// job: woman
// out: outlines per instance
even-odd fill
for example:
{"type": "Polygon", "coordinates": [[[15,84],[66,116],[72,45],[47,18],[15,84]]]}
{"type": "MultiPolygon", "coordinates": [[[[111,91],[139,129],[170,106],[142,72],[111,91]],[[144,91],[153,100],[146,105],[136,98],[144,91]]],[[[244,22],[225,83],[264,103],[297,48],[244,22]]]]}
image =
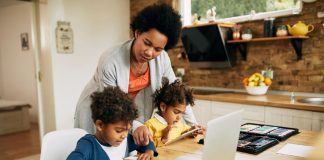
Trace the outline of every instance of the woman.
{"type": "MultiPolygon", "coordinates": [[[[75,127],[84,129],[90,133],[94,133],[94,126],[92,121],[90,108],[91,100],[90,95],[96,91],[102,91],[105,86],[118,86],[132,98],[134,98],[135,102],[139,108],[139,118],[133,124],[133,135],[136,144],[147,144],[152,138],[147,128],[143,124],[146,120],[150,119],[153,112],[152,95],[155,91],[161,87],[162,77],[167,77],[172,83],[176,78],[172,69],[169,57],[166,51],[176,45],[181,31],[181,26],[180,16],[169,6],[165,4],[153,5],[142,10],[133,20],[131,24],[131,28],[134,34],[134,38],[103,53],[99,61],[95,75],[87,85],[81,95],[77,105],[75,116],[75,127]]],[[[184,116],[185,121],[190,124],[196,124],[196,120],[190,106],[187,106],[184,116]]]]}

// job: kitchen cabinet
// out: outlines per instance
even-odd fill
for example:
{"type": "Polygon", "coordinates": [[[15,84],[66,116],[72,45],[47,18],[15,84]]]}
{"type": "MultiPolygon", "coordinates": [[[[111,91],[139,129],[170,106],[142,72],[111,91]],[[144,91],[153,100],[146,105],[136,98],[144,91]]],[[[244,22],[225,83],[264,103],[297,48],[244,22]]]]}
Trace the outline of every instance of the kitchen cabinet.
{"type": "Polygon", "coordinates": [[[265,110],[265,123],[267,124],[283,126],[288,127],[298,128],[298,129],[311,131],[312,129],[312,114],[314,114],[310,111],[306,111],[291,109],[278,108],[270,107],[266,107],[265,110]]]}
{"type": "Polygon", "coordinates": [[[251,105],[240,104],[234,103],[220,102],[204,100],[196,100],[195,103],[196,105],[193,107],[193,111],[197,119],[198,123],[206,127],[209,120],[219,117],[238,110],[243,109],[244,109],[243,118],[242,124],[243,123],[264,123],[264,107],[257,106],[251,105]]]}
{"type": "Polygon", "coordinates": [[[313,112],[312,119],[312,130],[315,131],[324,131],[324,113],[317,112],[313,112]]]}
{"type": "Polygon", "coordinates": [[[219,102],[213,101],[212,104],[212,118],[216,118],[227,114],[241,109],[244,109],[243,115],[242,119],[243,117],[242,123],[264,123],[264,107],[262,106],[258,106],[242,104],[234,103],[223,102],[219,102]]]}
{"type": "Polygon", "coordinates": [[[249,40],[230,40],[226,42],[229,44],[233,44],[238,48],[241,55],[244,60],[246,60],[247,54],[247,43],[252,42],[270,41],[285,40],[290,40],[292,44],[294,49],[297,56],[297,60],[301,60],[302,58],[302,43],[304,39],[308,39],[310,37],[306,36],[284,36],[282,37],[270,37],[256,38],[249,40]]]}
{"type": "Polygon", "coordinates": [[[206,127],[207,126],[207,122],[212,119],[211,108],[212,101],[204,100],[196,100],[195,102],[195,106],[192,107],[194,113],[197,120],[199,124],[206,127]]]}
{"type": "Polygon", "coordinates": [[[206,127],[209,120],[219,117],[238,110],[244,109],[242,125],[244,123],[256,123],[273,125],[277,125],[287,127],[297,128],[301,130],[314,131],[324,131],[324,113],[318,112],[293,109],[279,108],[267,106],[252,105],[237,103],[222,102],[216,101],[204,100],[196,99],[195,104],[197,104],[193,107],[193,111],[196,117],[199,124],[206,127]]]}

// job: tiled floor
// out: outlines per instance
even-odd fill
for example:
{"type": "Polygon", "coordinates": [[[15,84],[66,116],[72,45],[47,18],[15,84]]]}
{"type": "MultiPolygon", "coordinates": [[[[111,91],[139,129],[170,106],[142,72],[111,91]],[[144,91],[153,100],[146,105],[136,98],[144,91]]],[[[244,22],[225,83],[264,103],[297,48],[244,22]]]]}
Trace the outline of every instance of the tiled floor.
{"type": "MultiPolygon", "coordinates": [[[[40,143],[38,125],[36,124],[32,124],[31,130],[5,135],[1,135],[0,138],[0,160],[14,160],[30,156],[31,158],[35,158],[36,155],[40,153],[40,143]]],[[[34,160],[32,159],[23,159],[26,160],[34,160]]]]}

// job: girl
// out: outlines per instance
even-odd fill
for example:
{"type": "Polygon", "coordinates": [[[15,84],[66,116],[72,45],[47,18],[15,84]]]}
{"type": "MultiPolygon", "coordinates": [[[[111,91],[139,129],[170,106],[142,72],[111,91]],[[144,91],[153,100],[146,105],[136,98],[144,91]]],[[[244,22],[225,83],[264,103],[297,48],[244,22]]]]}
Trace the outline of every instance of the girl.
{"type": "MultiPolygon", "coordinates": [[[[192,127],[182,122],[182,115],[186,110],[186,106],[190,104],[192,107],[194,104],[194,100],[192,90],[187,87],[178,80],[174,81],[173,83],[169,84],[169,80],[167,78],[163,78],[162,83],[162,88],[158,90],[153,94],[154,104],[157,109],[158,107],[158,112],[154,116],[154,117],[147,121],[145,123],[153,137],[153,140],[156,147],[161,146],[170,141],[176,138],[185,132],[195,128],[200,128],[200,126],[194,126],[192,127]]],[[[197,135],[196,131],[193,136],[197,135]]]]}

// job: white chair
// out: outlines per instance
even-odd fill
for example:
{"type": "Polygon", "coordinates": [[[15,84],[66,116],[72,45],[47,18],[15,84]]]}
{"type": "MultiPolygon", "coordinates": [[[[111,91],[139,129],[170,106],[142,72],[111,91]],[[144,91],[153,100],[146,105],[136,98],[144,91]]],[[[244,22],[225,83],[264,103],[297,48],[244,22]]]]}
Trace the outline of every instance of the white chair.
{"type": "Polygon", "coordinates": [[[82,137],[87,133],[85,130],[77,128],[72,128],[74,129],[69,129],[54,131],[47,133],[44,137],[42,143],[41,153],[40,160],[65,160],[68,156],[75,148],[78,140],[82,137]]]}

